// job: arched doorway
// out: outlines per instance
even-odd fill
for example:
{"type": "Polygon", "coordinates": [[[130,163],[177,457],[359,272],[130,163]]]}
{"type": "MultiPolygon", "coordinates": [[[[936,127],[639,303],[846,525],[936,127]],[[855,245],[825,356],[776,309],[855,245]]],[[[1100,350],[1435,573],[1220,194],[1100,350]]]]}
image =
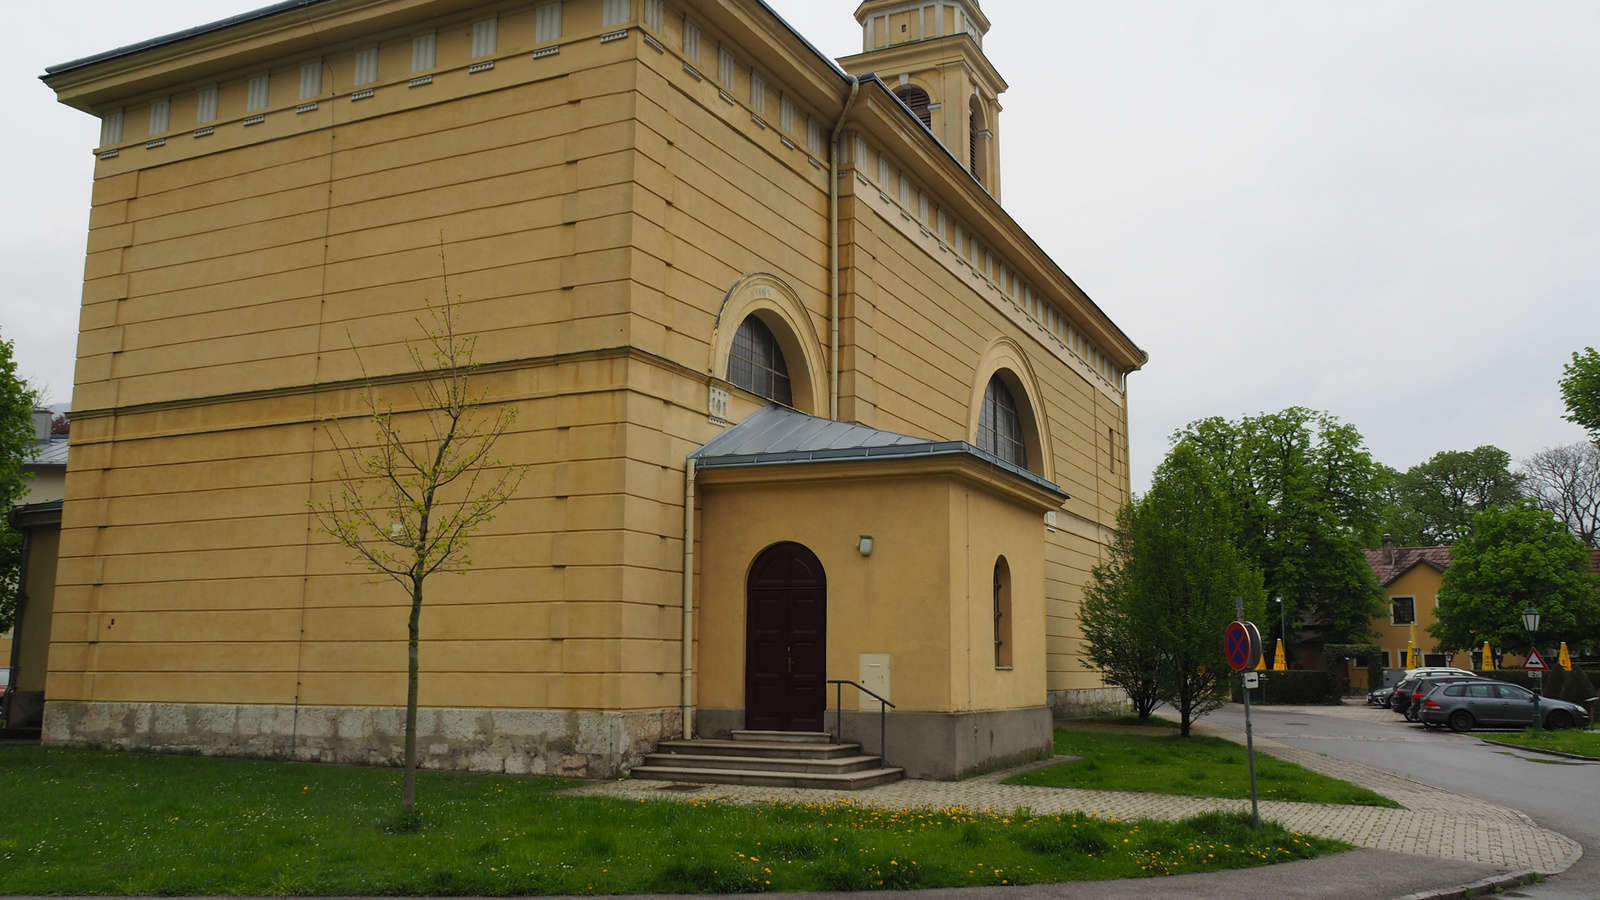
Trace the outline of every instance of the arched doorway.
{"type": "Polygon", "coordinates": [[[822,732],[826,698],[826,577],[820,561],[809,549],[797,543],[785,542],[768,547],[754,560],[747,578],[745,700],[745,728],[754,730],[822,732]]]}

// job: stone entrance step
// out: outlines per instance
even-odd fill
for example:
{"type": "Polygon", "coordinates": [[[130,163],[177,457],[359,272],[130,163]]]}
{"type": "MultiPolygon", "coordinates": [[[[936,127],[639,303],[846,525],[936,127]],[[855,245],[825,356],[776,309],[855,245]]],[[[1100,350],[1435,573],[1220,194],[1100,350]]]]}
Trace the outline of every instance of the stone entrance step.
{"type": "Polygon", "coordinates": [[[856,790],[901,780],[902,769],[882,766],[880,757],[862,754],[859,744],[836,744],[828,733],[749,731],[735,731],[732,740],[703,739],[662,741],[632,772],[634,778],[702,784],[728,784],[856,790]]]}

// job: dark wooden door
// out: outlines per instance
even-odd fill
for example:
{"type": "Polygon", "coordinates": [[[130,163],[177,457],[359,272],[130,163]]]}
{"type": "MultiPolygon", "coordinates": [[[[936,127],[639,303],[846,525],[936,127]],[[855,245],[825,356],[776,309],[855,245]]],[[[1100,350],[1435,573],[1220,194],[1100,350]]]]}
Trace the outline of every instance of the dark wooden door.
{"type": "Polygon", "coordinates": [[[811,551],[797,543],[779,543],[762,552],[751,567],[747,581],[745,727],[752,730],[798,731],[822,731],[826,699],[826,579],[821,563],[811,551]]]}

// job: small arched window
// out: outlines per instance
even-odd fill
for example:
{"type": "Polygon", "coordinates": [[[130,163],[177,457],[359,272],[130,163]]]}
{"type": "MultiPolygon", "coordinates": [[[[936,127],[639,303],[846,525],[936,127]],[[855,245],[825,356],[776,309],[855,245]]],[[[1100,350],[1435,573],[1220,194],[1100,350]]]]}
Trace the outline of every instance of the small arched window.
{"type": "Polygon", "coordinates": [[[931,128],[931,98],[925,90],[915,87],[905,87],[898,90],[896,94],[927,128],[931,128]]]}
{"type": "Polygon", "coordinates": [[[757,316],[751,315],[742,322],[734,337],[729,357],[728,380],[735,385],[750,392],[787,406],[793,406],[793,396],[790,378],[780,346],[770,329],[757,316]]]}
{"type": "Polygon", "coordinates": [[[994,568],[993,579],[993,604],[995,665],[996,669],[1011,669],[1013,664],[1012,641],[1012,613],[1011,580],[1008,563],[1003,556],[998,558],[994,568]]]}
{"type": "Polygon", "coordinates": [[[1027,468],[1025,439],[1020,415],[1013,397],[1000,375],[996,374],[990,380],[986,388],[980,412],[977,433],[979,448],[1021,468],[1027,468]]]}
{"type": "Polygon", "coordinates": [[[974,95],[970,102],[969,125],[969,171],[980,184],[987,186],[987,157],[984,149],[981,145],[987,132],[987,123],[983,107],[978,96],[974,95]]]}

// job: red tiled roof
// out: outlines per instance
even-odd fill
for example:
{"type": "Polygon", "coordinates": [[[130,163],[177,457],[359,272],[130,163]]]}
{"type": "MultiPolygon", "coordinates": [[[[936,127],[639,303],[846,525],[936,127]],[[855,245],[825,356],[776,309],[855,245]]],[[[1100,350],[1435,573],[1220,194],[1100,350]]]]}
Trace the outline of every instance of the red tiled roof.
{"type": "Polygon", "coordinates": [[[1370,566],[1381,585],[1387,586],[1418,564],[1427,564],[1442,572],[1448,569],[1452,562],[1452,546],[1434,546],[1430,547],[1396,547],[1393,551],[1393,565],[1385,565],[1383,559],[1384,551],[1369,549],[1363,551],[1370,566]]]}

